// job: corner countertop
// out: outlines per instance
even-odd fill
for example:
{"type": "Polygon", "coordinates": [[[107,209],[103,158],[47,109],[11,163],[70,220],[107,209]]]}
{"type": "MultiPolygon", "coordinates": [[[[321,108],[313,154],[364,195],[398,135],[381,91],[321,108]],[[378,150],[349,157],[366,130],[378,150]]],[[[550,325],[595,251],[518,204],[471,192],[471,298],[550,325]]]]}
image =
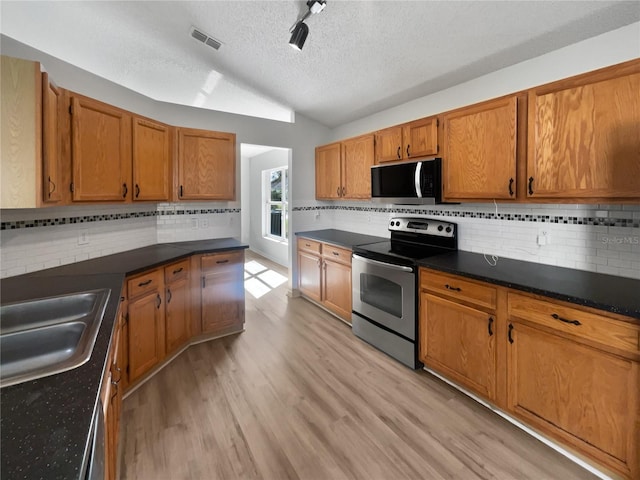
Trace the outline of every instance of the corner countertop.
{"type": "Polygon", "coordinates": [[[73,370],[0,389],[0,468],[3,478],[24,479],[42,478],[51,479],[81,479],[90,446],[89,438],[94,414],[97,410],[100,389],[120,299],[120,293],[126,276],[195,254],[244,249],[249,246],[233,238],[217,239],[154,245],[69,265],[4,279],[0,284],[1,302],[8,303],[107,287],[111,292],[91,357],[88,362],[73,370]]]}
{"type": "Polygon", "coordinates": [[[380,237],[333,229],[323,229],[325,230],[320,230],[301,232],[296,232],[295,235],[301,237],[328,243],[338,246],[351,249],[355,246],[385,241],[389,238],[380,237]]]}
{"type": "Polygon", "coordinates": [[[464,251],[458,251],[422,259],[418,265],[425,267],[519,290],[627,316],[640,322],[640,280],[534,263],[503,258],[499,258],[495,266],[491,266],[485,259],[483,255],[464,251]]]}

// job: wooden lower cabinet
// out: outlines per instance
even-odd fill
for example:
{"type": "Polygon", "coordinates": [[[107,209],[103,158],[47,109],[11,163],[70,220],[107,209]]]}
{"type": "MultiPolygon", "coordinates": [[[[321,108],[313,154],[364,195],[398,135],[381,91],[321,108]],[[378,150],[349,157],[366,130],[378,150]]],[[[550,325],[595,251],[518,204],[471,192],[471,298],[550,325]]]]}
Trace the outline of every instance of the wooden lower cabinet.
{"type": "Polygon", "coordinates": [[[157,277],[152,280],[158,284],[154,287],[144,290],[140,293],[132,293],[138,288],[145,288],[149,279],[145,276],[135,277],[129,281],[128,322],[128,379],[131,384],[164,359],[165,349],[165,312],[162,269],[158,269],[149,274],[157,277]]]}
{"type": "Polygon", "coordinates": [[[638,478],[638,425],[634,419],[633,411],[637,415],[640,390],[638,362],[634,362],[518,322],[510,322],[512,344],[508,350],[508,401],[509,409],[535,427],[587,453],[607,466],[634,478],[638,478]]]}
{"type": "Polygon", "coordinates": [[[205,255],[201,257],[201,317],[202,333],[208,333],[215,332],[230,327],[244,324],[244,250],[235,252],[205,255]]]}
{"type": "Polygon", "coordinates": [[[628,479],[640,479],[640,325],[621,316],[485,283],[421,268],[420,275],[420,359],[429,367],[466,389],[485,398],[495,406],[604,469],[628,479]]]}
{"type": "Polygon", "coordinates": [[[105,447],[104,456],[104,480],[113,480],[117,478],[117,459],[122,399],[122,366],[121,362],[122,356],[120,352],[122,329],[124,325],[124,316],[121,304],[113,334],[111,348],[108,357],[108,366],[103,383],[101,399],[104,416],[105,447]]]}
{"type": "Polygon", "coordinates": [[[351,250],[305,238],[298,237],[298,288],[302,294],[314,301],[319,303],[350,324],[352,307],[351,264],[351,250]]]}
{"type": "Polygon", "coordinates": [[[484,397],[491,400],[495,400],[496,372],[496,356],[495,315],[459,304],[427,293],[422,293],[420,297],[421,312],[420,317],[420,357],[423,362],[484,397]]]}
{"type": "Polygon", "coordinates": [[[164,268],[166,285],[165,290],[166,307],[165,308],[165,335],[166,351],[167,355],[173,352],[187,343],[190,337],[191,306],[190,283],[190,263],[188,259],[183,261],[175,263],[164,268]]]}

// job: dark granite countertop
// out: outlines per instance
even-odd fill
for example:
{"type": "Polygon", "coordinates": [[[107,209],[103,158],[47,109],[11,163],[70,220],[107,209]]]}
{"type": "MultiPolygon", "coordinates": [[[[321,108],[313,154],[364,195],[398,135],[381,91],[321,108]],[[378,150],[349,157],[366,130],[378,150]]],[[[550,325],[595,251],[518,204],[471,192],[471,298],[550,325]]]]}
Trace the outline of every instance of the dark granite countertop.
{"type": "Polygon", "coordinates": [[[0,285],[1,303],[7,303],[107,287],[111,293],[89,362],[73,370],[0,389],[0,470],[2,478],[21,479],[81,479],[88,446],[93,416],[97,408],[101,383],[114,326],[121,292],[125,276],[194,254],[247,248],[249,246],[231,238],[155,245],[20,276],[3,279],[0,285]]]}
{"type": "Polygon", "coordinates": [[[449,273],[459,275],[561,300],[624,315],[640,321],[640,280],[627,278],[504,258],[500,258],[495,266],[491,266],[485,259],[483,255],[464,251],[458,251],[423,259],[418,263],[422,266],[449,273]]]}
{"type": "Polygon", "coordinates": [[[296,232],[294,235],[328,243],[338,246],[351,249],[355,246],[379,242],[387,240],[389,238],[368,235],[345,231],[334,229],[323,229],[325,230],[320,230],[301,232],[296,232]]]}

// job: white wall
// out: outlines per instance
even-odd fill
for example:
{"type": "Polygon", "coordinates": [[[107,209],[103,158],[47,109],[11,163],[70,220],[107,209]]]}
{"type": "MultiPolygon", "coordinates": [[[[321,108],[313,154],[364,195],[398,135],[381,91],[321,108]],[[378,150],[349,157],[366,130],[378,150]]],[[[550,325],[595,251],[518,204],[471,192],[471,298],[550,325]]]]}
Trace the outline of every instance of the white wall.
{"type": "Polygon", "coordinates": [[[290,154],[288,150],[280,149],[276,149],[250,158],[250,173],[249,177],[250,203],[244,207],[249,209],[250,225],[250,238],[249,243],[252,250],[272,260],[277,263],[287,267],[289,266],[289,242],[284,243],[275,241],[264,237],[262,224],[263,212],[262,172],[269,169],[288,166],[290,154]]]}

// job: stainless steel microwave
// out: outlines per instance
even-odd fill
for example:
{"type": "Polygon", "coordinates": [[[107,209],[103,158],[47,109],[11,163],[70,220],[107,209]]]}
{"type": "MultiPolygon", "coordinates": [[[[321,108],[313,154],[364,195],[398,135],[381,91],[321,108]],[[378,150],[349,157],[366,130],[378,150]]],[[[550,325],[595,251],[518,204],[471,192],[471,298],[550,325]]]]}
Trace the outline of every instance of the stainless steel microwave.
{"type": "Polygon", "coordinates": [[[441,203],[441,193],[442,185],[441,176],[442,160],[437,158],[415,162],[371,166],[371,189],[372,201],[383,203],[416,205],[421,204],[432,204],[441,203]]]}

